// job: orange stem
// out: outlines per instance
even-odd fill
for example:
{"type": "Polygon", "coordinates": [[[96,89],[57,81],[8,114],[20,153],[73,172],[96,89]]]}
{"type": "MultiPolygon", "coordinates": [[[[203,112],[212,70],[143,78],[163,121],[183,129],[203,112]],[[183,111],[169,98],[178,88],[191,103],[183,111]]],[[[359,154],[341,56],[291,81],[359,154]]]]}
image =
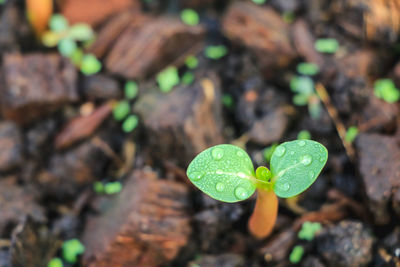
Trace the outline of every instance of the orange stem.
{"type": "Polygon", "coordinates": [[[26,0],[26,6],[28,19],[30,22],[35,32],[37,37],[39,37],[43,34],[47,27],[48,21],[50,18],[52,14],[53,10],[53,1],[51,0],[26,0]]]}
{"type": "Polygon", "coordinates": [[[250,218],[248,226],[250,233],[254,236],[259,239],[265,238],[270,235],[274,227],[276,221],[278,210],[278,199],[275,193],[271,190],[267,190],[260,188],[257,191],[257,198],[255,207],[253,213],[250,218]]]}

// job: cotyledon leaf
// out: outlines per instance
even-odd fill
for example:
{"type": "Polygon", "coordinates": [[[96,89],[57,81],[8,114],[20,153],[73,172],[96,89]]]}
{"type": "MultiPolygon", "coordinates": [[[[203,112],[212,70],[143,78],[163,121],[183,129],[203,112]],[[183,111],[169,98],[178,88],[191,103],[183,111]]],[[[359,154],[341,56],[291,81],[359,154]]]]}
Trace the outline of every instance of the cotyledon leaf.
{"type": "Polygon", "coordinates": [[[196,156],[190,164],[187,170],[187,176],[193,184],[206,194],[215,199],[226,202],[235,202],[247,199],[253,194],[256,188],[254,180],[255,180],[254,168],[251,160],[247,153],[242,149],[236,146],[228,144],[222,144],[207,149],[196,156]]]}
{"type": "Polygon", "coordinates": [[[272,156],[270,165],[273,176],[274,184],[274,191],[279,197],[286,198],[298,195],[312,185],[320,173],[327,161],[328,155],[327,149],[319,143],[311,140],[296,140],[294,141],[286,142],[278,146],[275,150],[272,156]]]}

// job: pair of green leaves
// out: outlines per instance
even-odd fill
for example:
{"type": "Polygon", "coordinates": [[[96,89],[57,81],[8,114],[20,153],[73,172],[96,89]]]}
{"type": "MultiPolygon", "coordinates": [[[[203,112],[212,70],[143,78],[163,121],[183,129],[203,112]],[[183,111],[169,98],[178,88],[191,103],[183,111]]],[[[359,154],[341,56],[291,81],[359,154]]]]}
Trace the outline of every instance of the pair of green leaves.
{"type": "Polygon", "coordinates": [[[207,149],[196,156],[187,169],[187,174],[192,183],[202,191],[211,197],[224,202],[235,202],[247,199],[253,194],[257,187],[272,188],[279,197],[288,198],[299,194],[311,186],[318,176],[326,162],[328,157],[328,153],[325,147],[317,142],[309,140],[294,140],[296,141],[286,142],[276,147],[272,155],[270,164],[272,176],[272,179],[263,179],[262,175],[256,175],[252,162],[248,154],[242,149],[233,145],[227,144],[218,145],[207,149]]]}

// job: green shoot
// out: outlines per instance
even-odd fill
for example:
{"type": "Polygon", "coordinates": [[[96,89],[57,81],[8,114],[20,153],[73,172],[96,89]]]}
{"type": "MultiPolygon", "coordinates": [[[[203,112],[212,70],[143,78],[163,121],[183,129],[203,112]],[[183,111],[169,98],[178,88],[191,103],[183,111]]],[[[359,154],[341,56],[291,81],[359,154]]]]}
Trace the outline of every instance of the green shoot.
{"type": "Polygon", "coordinates": [[[234,101],[231,95],[229,94],[223,94],[222,99],[222,103],[225,107],[229,108],[233,107],[234,103],[234,101]]]}
{"type": "Polygon", "coordinates": [[[67,31],[68,27],[69,29],[69,24],[65,17],[63,15],[59,14],[55,14],[50,18],[49,23],[49,27],[52,32],[60,32],[67,31]]]}
{"type": "Polygon", "coordinates": [[[290,11],[287,11],[282,14],[282,18],[286,23],[291,24],[294,20],[295,18],[295,14],[294,13],[290,11]]]}
{"type": "Polygon", "coordinates": [[[306,75],[311,76],[315,75],[319,72],[319,68],[316,64],[312,63],[308,63],[304,62],[303,63],[299,63],[297,66],[297,72],[303,75],[306,75]]]}
{"type": "Polygon", "coordinates": [[[200,19],[198,14],[195,10],[191,9],[184,9],[181,13],[181,20],[186,24],[190,26],[194,26],[198,24],[200,19]]]}
{"type": "Polygon", "coordinates": [[[63,263],[61,259],[59,258],[52,258],[48,263],[47,267],[63,267],[63,263]]]}
{"type": "Polygon", "coordinates": [[[315,43],[314,46],[317,51],[321,53],[325,53],[332,54],[336,52],[339,48],[339,44],[337,40],[333,38],[320,38],[322,39],[318,39],[315,43]]]}
{"type": "Polygon", "coordinates": [[[86,75],[92,75],[97,73],[101,70],[102,66],[101,62],[92,54],[87,54],[83,56],[80,69],[81,69],[81,72],[86,75]]]}
{"type": "Polygon", "coordinates": [[[77,262],[78,256],[84,253],[85,249],[84,245],[77,239],[72,239],[64,242],[62,247],[63,257],[66,262],[73,264],[77,262]]]}
{"type": "Polygon", "coordinates": [[[395,86],[394,82],[390,79],[380,79],[374,82],[374,92],[375,96],[389,103],[393,103],[397,102],[400,98],[400,93],[399,89],[395,86]]]}
{"type": "Polygon", "coordinates": [[[252,0],[255,4],[260,5],[264,4],[266,1],[267,0],[252,0]]]}
{"type": "Polygon", "coordinates": [[[346,132],[345,141],[349,143],[353,143],[354,139],[357,137],[358,133],[358,128],[356,126],[352,126],[348,128],[346,132]]]}
{"type": "Polygon", "coordinates": [[[127,101],[120,101],[114,106],[113,111],[113,115],[115,119],[115,120],[120,121],[127,117],[130,112],[131,108],[129,102],[127,101]]]}
{"type": "Polygon", "coordinates": [[[97,181],[98,182],[96,182],[93,184],[93,188],[94,192],[98,193],[99,194],[105,193],[104,192],[104,186],[102,182],[97,181]]]}
{"type": "Polygon", "coordinates": [[[311,138],[311,133],[310,135],[309,131],[305,130],[303,130],[299,132],[297,136],[297,139],[300,140],[310,140],[311,138]]]}
{"type": "Polygon", "coordinates": [[[289,259],[292,264],[296,264],[300,262],[304,254],[304,248],[302,246],[298,245],[296,245],[293,249],[289,256],[289,259]]]}
{"type": "Polygon", "coordinates": [[[321,224],[317,222],[309,222],[307,221],[302,224],[302,227],[298,234],[298,236],[300,239],[310,241],[314,239],[315,233],[317,233],[321,228],[321,224]]]}
{"type": "Polygon", "coordinates": [[[193,83],[195,79],[195,77],[193,73],[189,71],[187,71],[187,73],[186,71],[182,77],[182,83],[186,85],[189,85],[193,83]]]}
{"type": "Polygon", "coordinates": [[[75,41],[69,38],[65,38],[61,40],[60,41],[58,44],[58,49],[61,55],[66,56],[64,57],[69,57],[74,53],[77,48],[77,45],[75,41]]]}
{"type": "Polygon", "coordinates": [[[122,184],[120,182],[116,181],[117,182],[110,182],[105,184],[104,187],[104,192],[107,194],[114,194],[119,193],[122,189],[122,184]]]}
{"type": "Polygon", "coordinates": [[[208,46],[205,50],[205,56],[210,59],[217,60],[223,57],[227,54],[228,50],[227,49],[224,45],[217,45],[215,46],[208,46]]]}
{"type": "Polygon", "coordinates": [[[307,105],[310,115],[314,119],[318,119],[320,116],[322,107],[321,106],[319,98],[314,88],[314,84],[313,80],[309,77],[305,76],[296,76],[292,78],[290,84],[290,88],[295,94],[293,97],[293,103],[298,106],[303,106],[307,105]]]}
{"type": "Polygon", "coordinates": [[[194,69],[197,68],[198,64],[198,60],[195,56],[191,55],[192,56],[188,56],[185,61],[185,65],[190,69],[194,69]]]}
{"type": "Polygon", "coordinates": [[[309,140],[294,140],[296,141],[286,142],[276,147],[272,155],[270,163],[272,177],[258,176],[259,172],[254,172],[252,161],[245,151],[238,147],[228,144],[218,145],[205,150],[198,155],[190,164],[187,170],[187,174],[192,183],[202,191],[211,197],[224,202],[235,202],[247,199],[253,194],[256,188],[261,188],[268,191],[274,191],[279,197],[288,198],[299,194],[308,188],[316,179],[321,171],[327,160],[328,154],[326,148],[317,142],[309,140]]]}
{"type": "Polygon", "coordinates": [[[131,115],[123,122],[122,126],[122,130],[126,133],[132,132],[137,126],[139,122],[139,119],[137,115],[131,115]]]}
{"type": "Polygon", "coordinates": [[[278,145],[278,143],[273,143],[272,145],[264,149],[263,152],[264,157],[265,161],[269,163],[271,159],[272,155],[273,154],[275,150],[278,145]]]}
{"type": "Polygon", "coordinates": [[[174,86],[178,85],[180,81],[177,68],[176,67],[170,66],[159,73],[156,78],[158,84],[161,91],[164,92],[168,92],[172,90],[174,86]]]}
{"type": "Polygon", "coordinates": [[[124,86],[124,94],[126,99],[131,100],[135,98],[137,96],[138,92],[138,86],[136,82],[132,81],[127,81],[124,86]]]}

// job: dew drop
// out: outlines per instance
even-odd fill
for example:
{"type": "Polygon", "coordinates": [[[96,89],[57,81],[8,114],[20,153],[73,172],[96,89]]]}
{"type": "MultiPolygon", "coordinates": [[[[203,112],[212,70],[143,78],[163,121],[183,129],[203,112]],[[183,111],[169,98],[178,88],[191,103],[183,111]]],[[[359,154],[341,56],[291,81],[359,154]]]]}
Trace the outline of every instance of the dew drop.
{"type": "Polygon", "coordinates": [[[198,172],[194,172],[190,174],[190,179],[194,181],[197,181],[201,179],[204,175],[203,173],[198,172]]]}
{"type": "Polygon", "coordinates": [[[308,154],[304,155],[301,159],[301,163],[306,166],[310,165],[312,162],[312,157],[309,155],[308,154]]]}
{"type": "Polygon", "coordinates": [[[213,158],[213,159],[218,160],[222,159],[222,158],[224,154],[223,149],[217,147],[217,148],[212,149],[211,154],[213,158]]]}
{"type": "Polygon", "coordinates": [[[244,188],[239,186],[235,189],[234,193],[236,197],[237,198],[241,200],[243,200],[247,198],[248,196],[247,190],[244,188]]]}
{"type": "Polygon", "coordinates": [[[223,174],[223,171],[221,170],[216,170],[216,174],[223,174]]]}
{"type": "Polygon", "coordinates": [[[276,148],[275,152],[278,157],[282,157],[284,155],[286,150],[284,146],[280,146],[276,148]]]}
{"type": "Polygon", "coordinates": [[[315,176],[315,173],[312,171],[309,172],[309,176],[312,180],[315,176]]]}
{"type": "Polygon", "coordinates": [[[306,142],[305,144],[305,141],[302,140],[298,142],[298,145],[302,147],[305,146],[306,142]]]}
{"type": "Polygon", "coordinates": [[[290,188],[290,184],[288,183],[284,183],[279,186],[281,190],[286,191],[288,191],[290,188]]]}
{"type": "Polygon", "coordinates": [[[290,155],[294,155],[294,151],[292,151],[291,150],[290,155]]]}
{"type": "Polygon", "coordinates": [[[321,161],[319,162],[324,162],[325,160],[324,156],[323,158],[322,156],[319,160],[321,161]]]}
{"type": "Polygon", "coordinates": [[[216,191],[221,192],[225,189],[225,185],[223,183],[219,182],[216,184],[216,191]]]}
{"type": "Polygon", "coordinates": [[[237,151],[236,154],[238,157],[243,157],[245,154],[241,151],[237,151]]]}

